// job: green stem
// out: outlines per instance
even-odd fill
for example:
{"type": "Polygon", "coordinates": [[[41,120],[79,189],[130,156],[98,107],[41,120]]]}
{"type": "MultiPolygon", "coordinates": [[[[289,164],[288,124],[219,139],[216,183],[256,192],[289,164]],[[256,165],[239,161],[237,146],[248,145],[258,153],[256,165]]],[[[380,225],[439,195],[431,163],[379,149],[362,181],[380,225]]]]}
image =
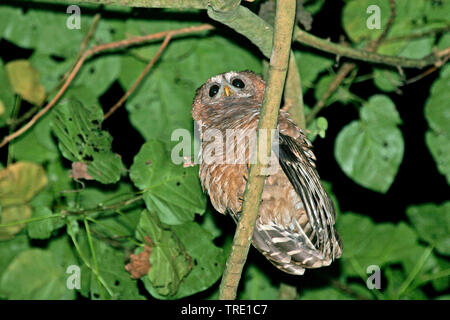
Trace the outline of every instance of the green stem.
{"type": "Polygon", "coordinates": [[[91,253],[93,259],[94,265],[96,272],[96,277],[99,290],[101,299],[104,300],[105,298],[102,287],[99,275],[100,275],[95,250],[93,244],[91,235],[89,227],[89,225],[86,218],[84,220],[83,218],[85,228],[91,253]]]}
{"type": "Polygon", "coordinates": [[[86,266],[95,274],[97,278],[105,288],[111,296],[113,296],[113,292],[111,291],[106,283],[100,275],[91,265],[86,258],[82,252],[77,240],[76,239],[71,228],[70,223],[68,223],[67,226],[68,230],[68,234],[71,239],[72,243],[73,243],[78,254],[81,259],[86,266]]]}
{"type": "Polygon", "coordinates": [[[39,221],[53,218],[62,217],[62,215],[60,214],[53,214],[45,216],[44,216],[26,219],[12,222],[4,224],[0,224],[0,228],[13,226],[23,224],[39,221]]]}
{"type": "Polygon", "coordinates": [[[429,246],[426,250],[422,255],[421,257],[408,276],[402,284],[398,290],[395,297],[397,299],[399,299],[408,288],[425,264],[432,252],[433,248],[429,246]]]}

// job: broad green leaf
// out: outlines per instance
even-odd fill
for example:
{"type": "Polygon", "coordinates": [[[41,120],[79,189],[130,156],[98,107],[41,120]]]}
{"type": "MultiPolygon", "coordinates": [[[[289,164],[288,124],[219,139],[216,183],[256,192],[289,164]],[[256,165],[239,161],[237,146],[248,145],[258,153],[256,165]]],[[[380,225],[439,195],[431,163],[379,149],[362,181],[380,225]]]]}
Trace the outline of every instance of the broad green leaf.
{"type": "Polygon", "coordinates": [[[24,203],[32,199],[47,183],[47,179],[43,168],[39,165],[27,162],[17,162],[1,170],[0,171],[0,203],[4,209],[5,207],[24,203]]]}
{"type": "Polygon", "coordinates": [[[55,263],[55,259],[51,251],[39,249],[32,249],[22,252],[11,262],[3,274],[0,280],[0,296],[10,299],[39,299],[43,300],[52,299],[75,299],[75,293],[66,287],[66,277],[65,270],[55,263]]]}
{"type": "MultiPolygon", "coordinates": [[[[170,228],[165,227],[161,224],[156,215],[145,210],[141,214],[141,218],[139,223],[137,237],[149,245],[151,249],[149,261],[150,267],[148,274],[144,276],[144,283],[147,289],[153,296],[160,297],[167,297],[174,296],[177,292],[180,286],[182,280],[191,270],[192,266],[192,262],[185,249],[183,244],[173,232],[170,228]]],[[[135,253],[139,253],[143,250],[139,249],[135,253]]]]}
{"type": "MultiPolygon", "coordinates": [[[[343,10],[342,24],[347,34],[353,42],[366,44],[380,36],[385,29],[390,16],[390,9],[389,0],[349,0],[343,10]],[[370,6],[376,6],[379,10],[380,24],[379,28],[373,28],[369,29],[368,24],[374,20],[377,13],[367,11],[370,6]]],[[[448,24],[442,19],[437,20],[431,19],[431,14],[430,10],[426,10],[431,1],[421,0],[414,1],[404,0],[395,0],[396,9],[394,22],[386,38],[401,36],[406,36],[418,32],[430,30],[434,28],[446,26],[448,24]]],[[[432,35],[427,37],[423,37],[419,39],[407,39],[382,43],[379,47],[378,52],[384,54],[401,56],[411,58],[421,58],[431,53],[432,48],[435,36],[432,35]]]]}
{"type": "Polygon", "coordinates": [[[418,206],[412,206],[407,209],[407,214],[418,233],[421,238],[435,247],[438,252],[445,255],[450,255],[450,203],[448,201],[439,206],[432,204],[425,204],[418,206]]]}
{"type": "Polygon", "coordinates": [[[28,60],[13,60],[5,65],[5,71],[8,77],[9,82],[14,92],[21,96],[25,100],[33,104],[37,105],[41,105],[44,101],[46,96],[45,92],[45,88],[40,84],[40,78],[39,73],[36,68],[34,68],[28,60]]]}
{"type": "Polygon", "coordinates": [[[112,138],[110,134],[101,130],[101,123],[103,120],[103,113],[100,107],[94,106],[86,107],[74,100],[70,100],[60,104],[55,111],[52,124],[52,128],[59,141],[58,145],[64,157],[74,162],[79,162],[87,164],[87,173],[94,179],[104,184],[117,182],[120,179],[121,173],[125,170],[120,157],[112,152],[111,148],[112,138]]]}
{"type": "Polygon", "coordinates": [[[381,90],[387,92],[391,92],[395,91],[401,86],[403,82],[401,77],[398,73],[398,72],[393,70],[387,69],[378,68],[374,68],[374,82],[377,87],[381,90]]]}
{"type": "Polygon", "coordinates": [[[393,103],[387,96],[379,95],[375,95],[370,98],[367,104],[363,105],[360,114],[361,120],[352,122],[341,130],[336,139],[335,150],[335,157],[342,170],[352,179],[356,182],[365,187],[378,192],[385,193],[389,188],[393,182],[403,157],[404,143],[401,132],[396,125],[402,123],[393,103]]]}
{"type": "MultiPolygon", "coordinates": [[[[55,218],[48,218],[43,220],[27,223],[27,231],[30,238],[35,239],[48,239],[51,235],[51,234],[54,229],[54,225],[53,220],[55,218]]],[[[33,212],[32,218],[39,218],[48,216],[52,214],[52,211],[47,207],[36,207],[33,212]]]]}
{"type": "Polygon", "coordinates": [[[59,159],[59,154],[57,146],[52,137],[50,125],[52,117],[48,116],[41,119],[29,130],[12,142],[13,148],[13,155],[16,160],[43,163],[47,161],[54,161],[59,159]]]}
{"type": "Polygon", "coordinates": [[[438,169],[440,173],[446,176],[447,181],[450,185],[450,107],[450,92],[448,89],[450,85],[450,64],[441,70],[440,78],[435,81],[432,86],[430,95],[425,106],[425,116],[431,129],[426,134],[426,142],[435,161],[438,169]]]}
{"type": "Polygon", "coordinates": [[[267,275],[255,265],[252,264],[247,267],[243,277],[245,279],[245,283],[242,291],[239,295],[239,299],[246,300],[276,300],[278,297],[278,285],[275,285],[268,275],[267,275]]]}
{"type": "Polygon", "coordinates": [[[142,236],[148,236],[151,240],[152,253],[150,257],[151,266],[148,276],[143,278],[144,283],[148,291],[155,297],[159,299],[179,299],[207,289],[213,285],[221,276],[224,268],[226,256],[224,255],[223,250],[214,245],[212,236],[195,222],[189,222],[181,225],[171,226],[158,225],[154,215],[145,210],[142,214],[140,226],[142,231],[137,233],[137,237],[142,239],[142,236]],[[176,290],[170,294],[165,294],[168,290],[162,291],[155,287],[155,282],[152,278],[156,279],[160,282],[163,280],[177,281],[180,277],[180,273],[176,276],[170,273],[177,265],[182,271],[186,271],[185,261],[180,265],[175,263],[181,261],[174,258],[173,254],[180,255],[180,250],[184,251],[184,257],[188,258],[188,265],[189,269],[187,275],[180,279],[176,290]],[[156,259],[159,258],[165,258],[159,253],[171,253],[172,257],[171,261],[156,259]],[[165,265],[161,265],[164,261],[165,265]]]}
{"type": "Polygon", "coordinates": [[[193,261],[192,269],[189,273],[181,282],[180,288],[174,298],[179,299],[207,289],[213,285],[222,275],[227,257],[222,249],[215,246],[213,242],[213,237],[195,222],[188,222],[182,225],[176,225],[171,227],[178,239],[184,246],[187,253],[193,261]]]}
{"type": "Polygon", "coordinates": [[[0,242],[0,256],[2,257],[0,260],[0,278],[7,267],[16,256],[21,252],[29,249],[29,244],[26,235],[19,235],[10,240],[0,242]]]}
{"type": "Polygon", "coordinates": [[[201,188],[198,176],[197,167],[190,167],[184,168],[183,165],[175,165],[172,161],[169,145],[157,140],[150,140],[141,147],[141,149],[134,159],[133,164],[130,169],[130,177],[136,187],[144,191],[144,198],[147,208],[152,212],[157,213],[161,222],[169,224],[179,224],[193,220],[195,213],[203,214],[205,210],[206,200],[201,188]]]}
{"type": "Polygon", "coordinates": [[[415,233],[409,226],[402,222],[396,225],[389,223],[373,223],[370,218],[364,216],[351,213],[341,214],[337,222],[337,229],[341,237],[345,247],[341,261],[344,271],[347,276],[358,276],[366,273],[367,266],[376,265],[382,267],[388,264],[400,262],[409,257],[409,250],[416,247],[417,243],[417,237],[415,233]]]}

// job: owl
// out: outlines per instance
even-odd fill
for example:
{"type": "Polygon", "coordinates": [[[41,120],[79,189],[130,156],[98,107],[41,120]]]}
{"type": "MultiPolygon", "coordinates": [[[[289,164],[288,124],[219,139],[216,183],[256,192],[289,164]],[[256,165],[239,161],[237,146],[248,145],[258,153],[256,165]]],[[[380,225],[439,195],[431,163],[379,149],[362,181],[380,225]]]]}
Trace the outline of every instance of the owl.
{"type": "MultiPolygon", "coordinates": [[[[330,265],[333,260],[340,257],[342,253],[342,242],[334,227],[336,216],[334,205],[322,185],[316,169],[312,145],[301,130],[295,125],[286,112],[280,110],[278,121],[278,150],[272,170],[266,177],[252,242],[253,246],[261,252],[271,263],[281,270],[290,274],[302,275],[306,268],[317,268],[330,265]]],[[[251,154],[256,142],[255,135],[265,90],[265,82],[257,75],[249,71],[238,72],[230,71],[211,78],[197,90],[193,105],[192,114],[200,135],[201,144],[199,174],[203,190],[208,193],[212,204],[218,212],[231,215],[236,222],[240,219],[244,189],[246,185],[251,154]],[[232,161],[226,156],[238,152],[238,156],[230,157],[232,161]],[[236,139],[226,139],[233,133],[236,139]],[[223,148],[217,148],[217,142],[223,144],[223,148]]]]}

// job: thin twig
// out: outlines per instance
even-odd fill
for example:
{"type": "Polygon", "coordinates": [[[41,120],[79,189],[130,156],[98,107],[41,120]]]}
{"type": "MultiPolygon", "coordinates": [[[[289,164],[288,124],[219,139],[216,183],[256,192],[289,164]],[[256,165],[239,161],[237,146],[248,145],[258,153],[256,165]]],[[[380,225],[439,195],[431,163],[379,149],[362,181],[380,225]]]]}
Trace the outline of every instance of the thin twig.
{"type": "Polygon", "coordinates": [[[126,47],[167,37],[169,35],[172,37],[185,34],[200,32],[213,29],[212,25],[204,24],[199,26],[183,28],[181,29],[165,31],[143,36],[138,36],[132,38],[95,46],[85,51],[75,65],[61,88],[52,100],[42,109],[36,114],[35,114],[31,120],[18,130],[4,138],[0,144],[0,148],[4,146],[24,133],[28,130],[43,116],[56,104],[65,92],[75,77],[85,61],[89,58],[104,51],[121,49],[126,47]]]}
{"type": "Polygon", "coordinates": [[[337,89],[350,72],[357,66],[353,63],[349,63],[347,62],[342,65],[339,69],[336,75],[326,90],[311,110],[306,118],[306,124],[309,125],[316,116],[326,105],[326,103],[331,96],[337,89]]]}
{"type": "MultiPolygon", "coordinates": [[[[258,134],[262,130],[266,130],[269,132],[276,127],[278,120],[278,114],[287,71],[295,16],[295,10],[296,0],[284,0],[282,1],[277,1],[277,6],[271,60],[270,58],[269,75],[259,121],[258,120],[257,140],[255,147],[259,145],[260,136],[258,134]]],[[[261,157],[257,156],[257,160],[256,164],[251,164],[248,177],[248,181],[245,189],[242,214],[237,226],[230,255],[228,258],[220,287],[219,299],[228,300],[235,298],[243,267],[246,261],[258,213],[265,178],[264,169],[268,166],[261,163],[261,157]]],[[[269,133],[265,142],[265,146],[271,146],[272,141],[269,133]]],[[[267,147],[265,156],[270,156],[271,148],[267,147]]]]}
{"type": "Polygon", "coordinates": [[[159,58],[167,46],[171,39],[171,35],[169,33],[164,40],[160,47],[156,53],[141,73],[129,89],[119,100],[114,106],[110,108],[104,116],[104,120],[110,117],[128,98],[135,90],[159,58]]]}
{"type": "MultiPolygon", "coordinates": [[[[64,75],[55,87],[55,88],[51,89],[49,95],[50,95],[59,88],[66,80],[71,71],[84,52],[90,40],[93,36],[100,20],[101,16],[100,14],[96,14],[93,19],[92,24],[87,34],[81,43],[79,52],[76,58],[74,63],[68,71],[64,75]]],[[[18,126],[30,118],[42,106],[36,105],[29,110],[21,117],[12,121],[11,121],[10,125],[13,130],[18,126]]]]}

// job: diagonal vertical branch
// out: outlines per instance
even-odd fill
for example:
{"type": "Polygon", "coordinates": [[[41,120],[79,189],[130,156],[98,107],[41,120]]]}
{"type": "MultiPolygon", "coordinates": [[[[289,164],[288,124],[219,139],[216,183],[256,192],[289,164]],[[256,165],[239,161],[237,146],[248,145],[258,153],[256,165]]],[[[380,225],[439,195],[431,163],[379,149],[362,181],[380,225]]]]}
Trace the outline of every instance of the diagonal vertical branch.
{"type": "MultiPolygon", "coordinates": [[[[288,66],[294,21],[296,0],[278,0],[277,4],[272,51],[269,68],[269,75],[258,125],[258,131],[275,129],[277,125],[279,109],[288,66]]],[[[219,298],[223,300],[235,299],[240,278],[248,253],[253,234],[254,227],[258,216],[259,206],[264,185],[265,175],[261,174],[267,166],[260,162],[262,161],[258,155],[256,164],[250,166],[249,176],[244,195],[243,208],[240,221],[238,223],[230,255],[227,261],[225,271],[221,282],[219,298]]],[[[270,146],[272,142],[270,133],[267,136],[266,145],[270,146]]],[[[271,148],[266,148],[267,156],[270,156],[271,148]]],[[[258,146],[260,137],[258,133],[258,136],[256,146],[258,146]]]]}

